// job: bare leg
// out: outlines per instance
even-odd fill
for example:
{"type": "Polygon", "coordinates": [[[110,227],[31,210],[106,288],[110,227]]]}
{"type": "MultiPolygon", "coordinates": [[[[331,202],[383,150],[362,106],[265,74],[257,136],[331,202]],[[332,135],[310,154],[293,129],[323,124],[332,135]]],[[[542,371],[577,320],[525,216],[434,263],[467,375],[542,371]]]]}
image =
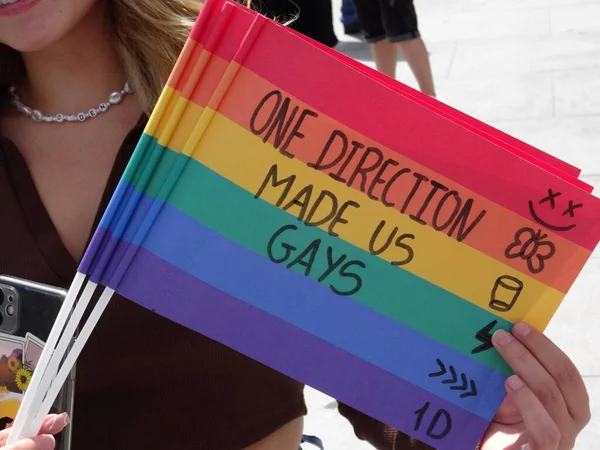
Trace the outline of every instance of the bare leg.
{"type": "Polygon", "coordinates": [[[422,38],[416,38],[410,40],[399,42],[398,46],[402,52],[412,71],[422,92],[431,96],[435,96],[436,95],[434,86],[433,77],[430,64],[428,52],[422,38]]]}
{"type": "Polygon", "coordinates": [[[299,417],[286,424],[262,440],[246,448],[246,450],[298,450],[302,437],[304,420],[303,417],[299,417]]]}
{"type": "Polygon", "coordinates": [[[381,41],[371,44],[371,47],[377,70],[393,78],[396,76],[397,52],[396,46],[386,40],[381,40],[381,41]]]}

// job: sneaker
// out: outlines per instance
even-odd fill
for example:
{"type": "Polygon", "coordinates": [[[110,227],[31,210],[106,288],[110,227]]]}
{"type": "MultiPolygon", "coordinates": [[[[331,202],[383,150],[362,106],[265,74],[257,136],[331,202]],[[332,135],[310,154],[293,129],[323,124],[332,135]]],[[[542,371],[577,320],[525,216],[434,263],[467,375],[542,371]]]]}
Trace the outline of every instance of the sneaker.
{"type": "MultiPolygon", "coordinates": [[[[320,450],[324,450],[324,447],[322,442],[319,438],[315,436],[303,435],[301,443],[307,443],[311,444],[316,447],[320,450]]],[[[299,450],[303,450],[302,446],[299,450]]]]}

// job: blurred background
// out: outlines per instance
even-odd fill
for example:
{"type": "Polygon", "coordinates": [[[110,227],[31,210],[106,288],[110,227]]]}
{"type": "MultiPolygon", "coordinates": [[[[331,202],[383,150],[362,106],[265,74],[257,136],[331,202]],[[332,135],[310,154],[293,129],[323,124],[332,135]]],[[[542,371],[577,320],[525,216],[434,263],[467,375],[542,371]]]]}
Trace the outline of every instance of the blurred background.
{"type": "MultiPolygon", "coordinates": [[[[595,195],[600,197],[600,0],[415,0],[421,33],[429,51],[437,93],[440,100],[583,169],[582,179],[596,187],[595,195]]],[[[600,250],[598,248],[573,287],[547,330],[547,334],[570,355],[585,377],[592,399],[593,420],[578,440],[577,449],[596,450],[600,447],[600,250]]],[[[323,438],[326,450],[365,450],[373,448],[354,437],[352,427],[338,414],[334,400],[308,387],[306,393],[309,414],[306,420],[306,432],[323,438]]],[[[341,0],[333,0],[333,18],[339,43],[336,49],[374,68],[369,46],[357,37],[345,35],[340,18],[341,0]]],[[[416,89],[416,83],[408,66],[400,56],[396,78],[416,89]]]]}

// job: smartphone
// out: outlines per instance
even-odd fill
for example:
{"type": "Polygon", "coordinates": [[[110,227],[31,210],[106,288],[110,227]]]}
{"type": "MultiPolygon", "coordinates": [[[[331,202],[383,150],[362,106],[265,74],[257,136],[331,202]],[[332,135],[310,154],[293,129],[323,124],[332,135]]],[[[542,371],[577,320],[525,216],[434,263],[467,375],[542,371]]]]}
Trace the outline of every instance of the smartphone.
{"type": "MultiPolygon", "coordinates": [[[[67,293],[64,289],[6,275],[0,275],[0,429],[4,429],[14,419],[22,394],[40,356],[44,344],[47,340],[67,293]]],[[[67,412],[72,419],[73,416],[75,377],[74,368],[54,404],[52,413],[67,412]]],[[[57,450],[69,450],[71,445],[71,427],[67,427],[57,438],[57,450]]]]}

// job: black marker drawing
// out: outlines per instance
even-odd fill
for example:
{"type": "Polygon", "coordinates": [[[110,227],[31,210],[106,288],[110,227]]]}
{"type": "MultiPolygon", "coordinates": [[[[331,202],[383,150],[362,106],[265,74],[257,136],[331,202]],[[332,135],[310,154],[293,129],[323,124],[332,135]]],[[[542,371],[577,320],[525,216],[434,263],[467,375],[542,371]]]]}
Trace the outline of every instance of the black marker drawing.
{"type": "Polygon", "coordinates": [[[491,296],[489,306],[493,309],[500,312],[505,312],[510,311],[518,299],[524,287],[523,282],[516,278],[508,275],[502,275],[495,282],[491,292],[491,296]]]}
{"type": "Polygon", "coordinates": [[[496,325],[498,320],[494,320],[476,332],[475,339],[483,343],[471,351],[472,354],[476,354],[493,348],[492,340],[492,334],[491,332],[496,325]]]}
{"type": "MultiPolygon", "coordinates": [[[[439,409],[434,415],[426,432],[427,436],[433,439],[441,439],[447,436],[452,427],[452,418],[449,412],[444,409],[439,409]],[[438,423],[442,417],[445,423],[440,431],[440,429],[436,430],[438,423]]],[[[415,424],[414,431],[418,431],[421,425],[422,421],[430,406],[430,402],[426,402],[423,407],[420,408],[414,412],[418,416],[415,424]]]]}
{"type": "MultiPolygon", "coordinates": [[[[528,202],[529,206],[529,210],[532,217],[537,223],[553,231],[568,231],[576,227],[576,223],[572,223],[564,225],[555,225],[541,218],[539,213],[535,208],[533,201],[528,202]]],[[[541,199],[538,203],[540,205],[548,202],[551,210],[555,210],[556,204],[555,199],[561,195],[563,195],[559,192],[554,193],[552,189],[548,189],[548,196],[541,199]]],[[[569,215],[570,219],[575,217],[575,210],[583,207],[583,204],[575,204],[572,200],[568,200],[568,207],[562,212],[561,216],[569,215]]]]}
{"type": "Polygon", "coordinates": [[[545,266],[545,261],[553,257],[556,251],[555,245],[551,241],[545,240],[548,236],[540,230],[536,232],[533,228],[525,227],[519,230],[515,233],[514,240],[505,250],[505,256],[509,259],[521,258],[526,261],[529,272],[536,274],[542,272],[545,266]]]}
{"type": "MultiPolygon", "coordinates": [[[[466,376],[463,372],[460,376],[460,385],[455,385],[450,387],[450,390],[467,391],[460,394],[460,398],[464,398],[472,396],[477,396],[477,391],[475,381],[473,380],[468,381],[466,376]]],[[[442,384],[456,384],[459,380],[455,368],[451,365],[447,368],[440,359],[436,359],[436,363],[437,363],[441,371],[428,374],[429,378],[440,377],[450,372],[450,378],[447,378],[441,381],[442,384]]]]}

